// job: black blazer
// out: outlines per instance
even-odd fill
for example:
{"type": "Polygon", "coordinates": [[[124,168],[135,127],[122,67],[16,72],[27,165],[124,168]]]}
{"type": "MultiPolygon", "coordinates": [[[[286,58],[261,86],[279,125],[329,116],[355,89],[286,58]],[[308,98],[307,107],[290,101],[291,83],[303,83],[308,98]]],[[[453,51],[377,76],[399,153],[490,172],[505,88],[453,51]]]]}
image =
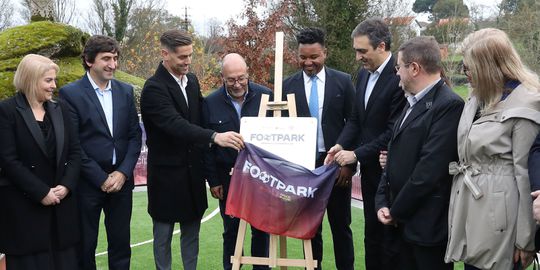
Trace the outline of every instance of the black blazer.
{"type": "MultiPolygon", "coordinates": [[[[225,86],[224,85],[205,98],[203,109],[204,126],[217,132],[240,131],[240,121],[236,110],[226,91],[225,86]]],[[[207,150],[205,154],[204,170],[206,179],[211,187],[222,185],[228,185],[230,181],[230,172],[237,158],[238,153],[235,149],[221,147],[213,143],[207,150]]],[[[270,89],[255,83],[249,82],[246,96],[241,109],[241,117],[248,116],[253,117],[257,117],[258,115],[262,94],[272,95],[270,89]]]]}
{"type": "Polygon", "coordinates": [[[0,165],[2,169],[0,173],[0,213],[2,217],[0,223],[0,251],[10,255],[19,255],[47,251],[50,247],[52,241],[57,241],[59,250],[72,246],[77,243],[79,238],[78,215],[76,204],[75,192],[79,175],[80,163],[80,151],[76,129],[71,125],[68,107],[60,102],[46,102],[45,105],[54,129],[56,140],[56,164],[51,164],[47,152],[44,138],[24,94],[18,93],[13,97],[0,102],[0,165]],[[46,196],[50,189],[57,185],[63,185],[70,191],[60,204],[53,206],[43,206],[40,201],[46,196]],[[55,240],[51,239],[53,229],[57,235],[55,240]]]}
{"type": "MultiPolygon", "coordinates": [[[[321,122],[326,151],[336,144],[337,139],[351,114],[354,91],[350,75],[340,71],[325,67],[326,76],[325,83],[325,91],[321,122]]],[[[283,100],[286,100],[286,94],[295,94],[297,117],[310,117],[308,102],[305,93],[305,88],[304,84],[303,71],[299,71],[284,80],[283,85],[283,100]]],[[[284,116],[289,115],[286,112],[284,116]]]]}
{"type": "Polygon", "coordinates": [[[448,209],[452,177],[448,172],[448,164],[452,161],[457,160],[457,129],[464,103],[441,79],[413,108],[401,127],[400,124],[406,112],[406,107],[395,123],[392,137],[389,144],[387,165],[381,179],[375,200],[377,210],[383,207],[389,207],[392,217],[398,222],[398,226],[402,229],[405,240],[416,244],[428,246],[445,244],[447,240],[448,209]]]}
{"type": "Polygon", "coordinates": [[[147,136],[148,156],[148,210],[152,218],[164,222],[187,222],[201,218],[207,206],[206,191],[203,173],[203,156],[204,146],[211,142],[211,137],[214,131],[202,128],[202,105],[203,99],[197,77],[193,74],[187,74],[188,82],[186,87],[188,106],[179,85],[165,67],[160,63],[154,75],[147,80],[144,86],[141,97],[141,113],[147,136]]]}
{"type": "Polygon", "coordinates": [[[393,126],[396,119],[399,115],[406,101],[403,91],[399,85],[399,76],[396,75],[394,67],[395,60],[393,55],[381,73],[375,85],[368,101],[366,108],[364,98],[369,75],[368,70],[362,69],[359,73],[357,81],[352,113],[341,134],[337,142],[346,149],[354,150],[356,156],[361,164],[363,177],[367,176],[376,175],[376,179],[369,179],[378,184],[381,169],[378,162],[378,158],[380,151],[386,149],[391,136],[393,126]]]}
{"type": "Polygon", "coordinates": [[[111,80],[113,111],[113,134],[111,134],[107,124],[105,115],[99,100],[89,80],[87,74],[80,79],[63,87],[59,91],[59,97],[65,100],[70,106],[71,114],[74,124],[79,131],[79,137],[82,149],[81,188],[91,188],[100,190],[101,186],[107,178],[112,166],[113,148],[116,152],[116,169],[128,177],[123,189],[132,189],[134,185],[133,178],[133,171],[139,156],[141,148],[141,131],[135,106],[132,86],[116,80],[111,80]]]}
{"type": "Polygon", "coordinates": [[[536,138],[531,147],[528,159],[529,177],[531,185],[531,191],[535,191],[540,189],[540,134],[538,134],[536,138]]]}
{"type": "MultiPolygon", "coordinates": [[[[532,146],[531,147],[528,159],[529,178],[531,186],[531,191],[535,191],[540,189],[540,134],[538,134],[532,146]]],[[[535,249],[536,251],[540,250],[540,227],[536,230],[535,241],[535,249]]]]}

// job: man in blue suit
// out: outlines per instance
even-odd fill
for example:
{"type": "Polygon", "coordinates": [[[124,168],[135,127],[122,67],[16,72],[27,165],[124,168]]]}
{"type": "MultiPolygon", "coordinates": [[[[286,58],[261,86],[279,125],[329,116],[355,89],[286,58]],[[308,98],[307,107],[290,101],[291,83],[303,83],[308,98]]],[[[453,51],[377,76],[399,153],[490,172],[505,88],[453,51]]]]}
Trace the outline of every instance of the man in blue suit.
{"type": "Polygon", "coordinates": [[[119,45],[114,39],[104,36],[92,36],[86,44],[82,56],[82,63],[87,73],[79,80],[60,88],[60,98],[66,100],[70,107],[74,123],[78,129],[82,151],[81,181],[79,182],[78,193],[81,228],[81,247],[79,257],[80,269],[96,269],[95,256],[100,216],[102,209],[105,215],[105,224],[108,242],[109,269],[129,269],[131,252],[130,245],[130,222],[132,210],[133,170],[140,154],[141,144],[141,131],[135,106],[132,86],[116,80],[112,77],[118,65],[119,45]]]}

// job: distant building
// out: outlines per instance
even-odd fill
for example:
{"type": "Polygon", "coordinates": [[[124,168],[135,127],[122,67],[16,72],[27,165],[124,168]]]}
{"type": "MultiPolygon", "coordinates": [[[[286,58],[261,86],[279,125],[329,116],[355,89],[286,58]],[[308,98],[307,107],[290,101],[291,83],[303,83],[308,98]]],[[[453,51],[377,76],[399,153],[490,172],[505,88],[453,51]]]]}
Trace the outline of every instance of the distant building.
{"type": "Polygon", "coordinates": [[[416,36],[420,36],[426,28],[429,23],[427,22],[418,21],[415,16],[406,16],[402,17],[388,17],[384,19],[387,24],[392,28],[394,28],[404,37],[410,37],[411,32],[416,36]]]}
{"type": "Polygon", "coordinates": [[[467,25],[470,23],[470,19],[468,18],[452,17],[454,18],[447,18],[439,19],[438,23],[437,21],[437,26],[442,26],[446,25],[450,23],[462,23],[466,25],[467,25]]]}

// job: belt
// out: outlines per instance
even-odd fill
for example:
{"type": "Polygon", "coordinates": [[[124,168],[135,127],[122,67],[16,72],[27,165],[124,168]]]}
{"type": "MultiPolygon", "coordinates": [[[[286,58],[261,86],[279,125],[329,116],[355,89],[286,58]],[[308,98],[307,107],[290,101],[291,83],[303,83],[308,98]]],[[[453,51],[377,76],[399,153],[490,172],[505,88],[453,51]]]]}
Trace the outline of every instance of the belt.
{"type": "Polygon", "coordinates": [[[456,162],[451,162],[449,165],[449,174],[454,176],[460,174],[464,174],[464,182],[467,187],[471,192],[473,196],[476,200],[480,199],[483,195],[481,189],[472,181],[471,176],[474,176],[480,173],[480,170],[478,166],[468,165],[456,162]]]}

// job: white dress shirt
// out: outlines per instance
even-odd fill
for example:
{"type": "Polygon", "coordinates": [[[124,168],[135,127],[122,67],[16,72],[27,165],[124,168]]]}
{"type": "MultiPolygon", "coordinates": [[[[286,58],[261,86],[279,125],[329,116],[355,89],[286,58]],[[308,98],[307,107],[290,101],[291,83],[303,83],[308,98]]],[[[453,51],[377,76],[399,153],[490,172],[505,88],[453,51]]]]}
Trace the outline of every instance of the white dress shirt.
{"type": "MultiPolygon", "coordinates": [[[[106,118],[107,125],[109,129],[111,136],[115,137],[114,136],[113,129],[113,109],[112,92],[111,81],[108,81],[107,85],[104,90],[100,88],[91,77],[89,72],[87,72],[88,78],[93,88],[100,103],[106,118]]],[[[112,165],[116,165],[116,158],[115,149],[113,149],[112,165]]]]}
{"type": "Polygon", "coordinates": [[[186,88],[188,81],[188,79],[186,75],[184,75],[180,78],[179,78],[172,73],[169,72],[171,75],[175,80],[180,87],[181,90],[186,102],[186,103],[189,108],[189,104],[187,96],[186,88]]]}
{"type": "Polygon", "coordinates": [[[365,95],[364,98],[364,102],[365,108],[367,108],[368,102],[375,85],[382,72],[390,60],[392,55],[391,53],[390,53],[384,62],[380,65],[378,69],[373,72],[369,71],[370,74],[368,80],[366,87],[365,95]]]}

